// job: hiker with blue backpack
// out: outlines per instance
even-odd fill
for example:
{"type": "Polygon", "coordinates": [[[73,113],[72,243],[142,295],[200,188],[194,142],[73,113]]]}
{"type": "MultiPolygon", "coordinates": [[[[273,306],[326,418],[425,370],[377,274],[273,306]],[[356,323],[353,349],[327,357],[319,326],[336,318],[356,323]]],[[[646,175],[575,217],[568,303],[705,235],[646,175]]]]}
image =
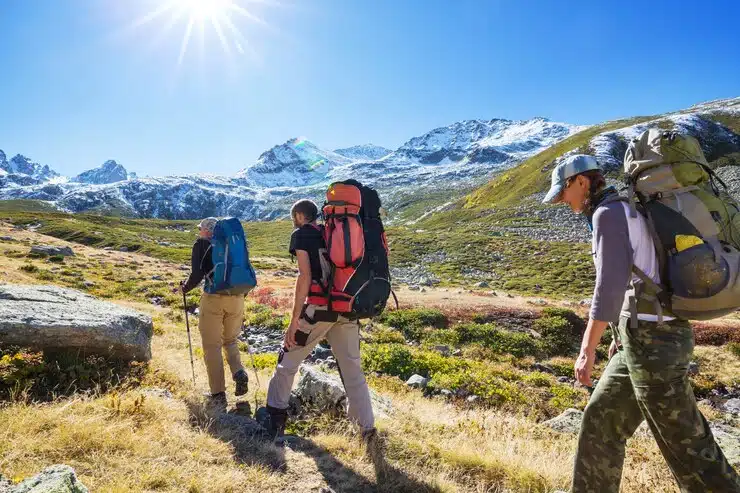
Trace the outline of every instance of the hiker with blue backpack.
{"type": "Polygon", "coordinates": [[[571,155],[560,162],[552,172],[552,185],[543,202],[567,204],[573,212],[585,215],[592,232],[596,280],[590,315],[575,368],[576,381],[590,388],[597,346],[609,324],[614,338],[609,351],[610,359],[585,409],[574,464],[572,492],[619,492],[626,442],[645,419],[682,492],[740,492],[740,478],[725,458],[695,400],[687,372],[695,343],[689,319],[711,319],[733,311],[740,305],[740,208],[718,185],[722,184],[710,169],[695,138],[651,128],[629,146],[624,163],[628,195],[622,198],[614,188],[608,186],[596,158],[586,155],[571,155]]]}
{"type": "Polygon", "coordinates": [[[237,339],[242,330],[244,309],[244,297],[256,284],[256,276],[250,264],[245,234],[240,222],[234,218],[219,220],[212,216],[201,221],[198,227],[199,236],[192,248],[191,263],[192,271],[187,280],[182,282],[179,290],[186,294],[204,281],[204,291],[201,297],[199,309],[199,326],[210,391],[207,396],[210,404],[225,407],[227,403],[225,378],[222,351],[225,355],[235,384],[234,394],[238,397],[248,392],[248,376],[242,364],[237,339]]]}

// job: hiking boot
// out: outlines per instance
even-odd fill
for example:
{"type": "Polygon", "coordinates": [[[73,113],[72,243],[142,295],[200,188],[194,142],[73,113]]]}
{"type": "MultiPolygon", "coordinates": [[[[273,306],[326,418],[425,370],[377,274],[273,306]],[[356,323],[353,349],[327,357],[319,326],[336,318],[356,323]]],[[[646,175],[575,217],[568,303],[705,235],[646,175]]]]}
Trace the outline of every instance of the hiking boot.
{"type": "Polygon", "coordinates": [[[235,383],[235,390],[234,392],[235,396],[240,396],[245,395],[248,391],[248,384],[249,380],[248,375],[244,369],[242,369],[233,374],[233,379],[235,383]]]}
{"type": "Polygon", "coordinates": [[[280,409],[269,406],[267,408],[270,418],[267,429],[270,439],[275,440],[283,436],[284,435],[287,419],[287,409],[280,409]]]}

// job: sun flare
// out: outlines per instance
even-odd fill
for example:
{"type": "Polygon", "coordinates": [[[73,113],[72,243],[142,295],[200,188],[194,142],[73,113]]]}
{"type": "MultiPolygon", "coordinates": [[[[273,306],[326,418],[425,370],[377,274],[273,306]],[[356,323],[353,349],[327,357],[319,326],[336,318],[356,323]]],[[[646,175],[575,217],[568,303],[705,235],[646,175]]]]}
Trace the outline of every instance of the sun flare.
{"type": "Polygon", "coordinates": [[[163,35],[170,31],[178,21],[184,21],[185,25],[178,58],[178,65],[182,64],[187,52],[191,39],[196,31],[202,37],[206,29],[212,29],[225,53],[230,56],[234,54],[243,55],[248,52],[252,52],[249,42],[237,25],[237,18],[265,27],[269,27],[265,21],[244,6],[249,3],[274,4],[266,0],[161,0],[156,8],[140,17],[130,26],[134,29],[160,19],[165,20],[161,30],[163,35]]]}

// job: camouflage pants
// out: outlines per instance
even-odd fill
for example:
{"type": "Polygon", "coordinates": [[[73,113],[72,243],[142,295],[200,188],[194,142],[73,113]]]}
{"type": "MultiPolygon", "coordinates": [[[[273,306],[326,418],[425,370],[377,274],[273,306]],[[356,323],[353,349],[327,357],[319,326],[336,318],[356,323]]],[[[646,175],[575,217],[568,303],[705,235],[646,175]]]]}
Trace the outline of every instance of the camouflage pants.
{"type": "Polygon", "coordinates": [[[620,484],[627,440],[645,418],[682,492],[740,492],[740,480],[715,441],[707,421],[698,409],[688,377],[688,368],[694,345],[692,329],[687,321],[677,321],[661,324],[640,321],[637,329],[629,328],[629,319],[621,319],[617,331],[622,347],[611,360],[597,386],[585,411],[576,454],[572,489],[574,493],[593,493],[618,492],[620,484]]]}

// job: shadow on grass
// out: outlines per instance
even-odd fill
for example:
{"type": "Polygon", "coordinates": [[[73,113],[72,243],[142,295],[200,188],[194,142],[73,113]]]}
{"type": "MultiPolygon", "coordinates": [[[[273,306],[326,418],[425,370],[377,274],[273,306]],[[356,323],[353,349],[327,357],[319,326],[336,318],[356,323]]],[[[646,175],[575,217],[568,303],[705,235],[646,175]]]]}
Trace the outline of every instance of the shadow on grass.
{"type": "MultiPolygon", "coordinates": [[[[206,431],[212,436],[233,446],[235,460],[246,465],[266,467],[271,471],[284,474],[291,466],[286,459],[286,448],[301,453],[313,460],[325,483],[336,493],[441,493],[440,489],[417,480],[387,462],[382,438],[377,440],[367,447],[367,456],[374,466],[376,475],[375,481],[370,480],[347,466],[324,447],[309,439],[294,436],[286,437],[283,443],[276,444],[267,438],[264,428],[245,413],[233,410],[224,413],[224,408],[213,408],[196,399],[189,399],[187,403],[190,419],[192,425],[206,431]]],[[[293,471],[298,477],[301,471],[293,471]]]]}

